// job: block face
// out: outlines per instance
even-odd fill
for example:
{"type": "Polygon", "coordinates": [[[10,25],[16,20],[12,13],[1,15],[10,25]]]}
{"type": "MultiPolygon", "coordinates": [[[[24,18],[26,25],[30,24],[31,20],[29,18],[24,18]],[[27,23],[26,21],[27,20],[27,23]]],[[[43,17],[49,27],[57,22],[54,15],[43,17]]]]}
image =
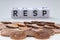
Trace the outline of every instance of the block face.
{"type": "Polygon", "coordinates": [[[47,9],[13,9],[11,14],[12,16],[12,18],[48,18],[49,16],[49,10],[47,9]]]}
{"type": "Polygon", "coordinates": [[[20,17],[24,18],[28,18],[30,13],[29,14],[29,10],[25,9],[23,10],[21,10],[21,14],[22,16],[20,17]]]}
{"type": "Polygon", "coordinates": [[[42,10],[42,17],[49,17],[49,10],[45,9],[47,10],[42,10]]]}
{"type": "Polygon", "coordinates": [[[13,10],[12,11],[12,15],[11,13],[12,18],[19,18],[20,14],[20,10],[16,9],[15,9],[13,10]]]}
{"type": "Polygon", "coordinates": [[[32,11],[31,14],[31,18],[37,18],[41,17],[41,10],[35,9],[34,10],[30,10],[32,11]]]}

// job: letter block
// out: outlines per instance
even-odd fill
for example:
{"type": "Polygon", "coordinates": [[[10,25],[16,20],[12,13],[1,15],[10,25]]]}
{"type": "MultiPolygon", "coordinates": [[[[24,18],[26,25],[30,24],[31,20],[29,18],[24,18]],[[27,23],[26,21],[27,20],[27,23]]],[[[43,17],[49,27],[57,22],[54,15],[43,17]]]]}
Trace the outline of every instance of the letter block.
{"type": "Polygon", "coordinates": [[[22,9],[24,8],[20,9],[13,9],[12,12],[12,18],[48,18],[49,16],[49,9],[45,8],[47,9],[40,9],[36,8],[34,9],[32,8],[33,9],[28,8],[30,9],[26,8],[22,9]]]}

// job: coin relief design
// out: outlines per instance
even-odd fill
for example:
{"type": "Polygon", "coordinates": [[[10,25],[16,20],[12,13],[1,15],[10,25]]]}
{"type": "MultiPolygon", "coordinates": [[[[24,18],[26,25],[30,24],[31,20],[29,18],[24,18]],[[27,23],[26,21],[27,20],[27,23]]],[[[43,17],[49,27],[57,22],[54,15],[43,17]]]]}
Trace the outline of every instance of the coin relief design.
{"type": "Polygon", "coordinates": [[[51,37],[49,36],[53,36],[52,35],[60,33],[60,24],[56,24],[55,22],[50,22],[36,21],[33,21],[29,22],[0,22],[0,36],[9,37],[12,39],[18,40],[21,39],[25,39],[27,37],[33,37],[37,39],[47,39],[51,37]]]}

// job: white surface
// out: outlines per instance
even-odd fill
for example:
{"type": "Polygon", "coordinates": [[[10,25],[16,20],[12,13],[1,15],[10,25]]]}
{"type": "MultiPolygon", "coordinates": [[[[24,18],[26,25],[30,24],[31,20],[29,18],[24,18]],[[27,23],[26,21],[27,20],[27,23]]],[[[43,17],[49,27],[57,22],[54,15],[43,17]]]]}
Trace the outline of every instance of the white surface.
{"type": "MultiPolygon", "coordinates": [[[[48,39],[45,40],[60,40],[60,34],[56,34],[52,36],[48,39]]],[[[4,37],[0,36],[0,40],[12,40],[12,39],[8,37],[4,37]]],[[[23,40],[39,40],[33,37],[28,37],[23,40]]],[[[42,40],[41,38],[40,40],[42,40]]]]}
{"type": "MultiPolygon", "coordinates": [[[[48,21],[55,21],[56,23],[60,23],[60,0],[0,0],[0,21],[26,21],[37,20],[41,21],[39,20],[48,21]],[[34,8],[47,7],[50,9],[50,16],[54,18],[46,19],[23,19],[25,18],[21,19],[15,20],[11,18],[11,12],[12,8],[16,8],[14,7],[20,8],[24,8],[22,7],[29,8],[34,8]]],[[[49,40],[60,40],[60,34],[52,36],[49,40]]],[[[0,35],[0,40],[10,40],[10,38],[2,37],[0,35]]],[[[35,38],[26,38],[26,40],[35,40],[35,38]]]]}
{"type": "Polygon", "coordinates": [[[8,21],[15,22],[19,22],[30,21],[46,21],[58,23],[60,24],[60,18],[23,18],[17,19],[7,18],[4,18],[0,19],[0,21],[8,21]]]}
{"type": "Polygon", "coordinates": [[[11,12],[12,8],[16,8],[14,7],[19,8],[35,8],[48,7],[50,10],[50,15],[51,17],[60,18],[60,0],[0,0],[0,18],[10,18],[11,16],[11,12]]]}

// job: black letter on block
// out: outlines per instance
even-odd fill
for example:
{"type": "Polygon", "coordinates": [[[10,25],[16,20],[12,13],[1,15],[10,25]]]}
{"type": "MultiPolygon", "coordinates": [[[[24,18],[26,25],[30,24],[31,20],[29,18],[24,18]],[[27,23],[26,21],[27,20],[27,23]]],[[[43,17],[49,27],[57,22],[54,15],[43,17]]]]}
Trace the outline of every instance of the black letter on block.
{"type": "Polygon", "coordinates": [[[27,10],[23,10],[23,16],[27,16],[27,10]]]}
{"type": "Polygon", "coordinates": [[[13,10],[13,16],[19,16],[17,15],[18,11],[17,10],[13,10]]]}
{"type": "Polygon", "coordinates": [[[37,10],[34,10],[33,13],[34,13],[33,16],[37,16],[37,10]]]}
{"type": "Polygon", "coordinates": [[[48,13],[47,12],[46,10],[42,10],[42,14],[43,12],[42,16],[43,16],[48,13]]]}

